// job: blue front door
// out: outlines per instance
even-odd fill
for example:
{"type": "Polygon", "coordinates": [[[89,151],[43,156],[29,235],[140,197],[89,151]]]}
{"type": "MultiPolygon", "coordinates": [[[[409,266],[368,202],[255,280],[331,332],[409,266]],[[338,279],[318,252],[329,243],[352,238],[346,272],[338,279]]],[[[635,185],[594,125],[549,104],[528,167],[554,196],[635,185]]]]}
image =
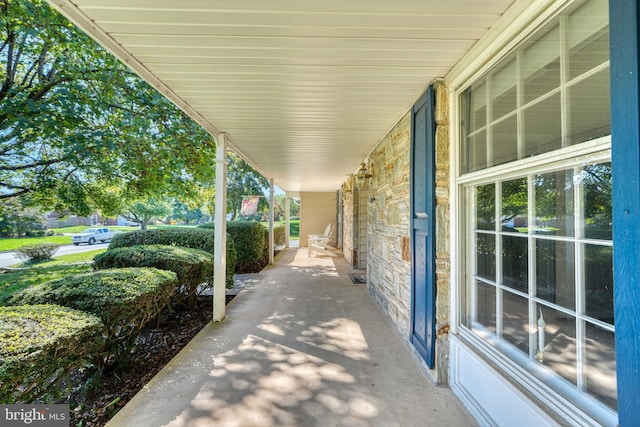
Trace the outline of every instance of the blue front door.
{"type": "Polygon", "coordinates": [[[435,187],[435,127],[433,111],[435,94],[431,85],[414,106],[412,110],[411,173],[411,217],[412,295],[411,342],[430,368],[434,368],[435,322],[435,284],[434,235],[435,187]]]}

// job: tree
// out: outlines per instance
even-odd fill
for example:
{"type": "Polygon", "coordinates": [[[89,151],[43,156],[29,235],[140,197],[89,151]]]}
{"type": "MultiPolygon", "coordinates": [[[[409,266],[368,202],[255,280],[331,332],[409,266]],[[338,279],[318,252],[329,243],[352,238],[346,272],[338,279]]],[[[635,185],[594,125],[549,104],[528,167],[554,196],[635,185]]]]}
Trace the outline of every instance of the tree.
{"type": "Polygon", "coordinates": [[[147,226],[151,220],[165,217],[172,211],[166,202],[153,199],[149,199],[142,201],[136,201],[128,205],[121,215],[126,219],[130,221],[139,223],[142,230],[147,229],[147,226]]]}
{"type": "Polygon", "coordinates": [[[215,187],[212,185],[208,185],[202,184],[197,188],[198,194],[198,199],[201,203],[201,209],[203,209],[204,213],[211,218],[207,219],[212,221],[215,215],[215,187]]]}
{"type": "Polygon", "coordinates": [[[14,199],[6,201],[0,206],[0,237],[6,238],[9,237],[18,237],[36,235],[40,234],[44,235],[46,229],[46,225],[43,216],[38,209],[23,206],[19,201],[14,199]]]}
{"type": "MultiPolygon", "coordinates": [[[[275,203],[275,213],[274,215],[277,221],[284,217],[286,210],[286,205],[285,207],[286,199],[286,195],[274,195],[275,203]]],[[[290,199],[290,214],[292,217],[299,216],[300,205],[294,199],[290,199]]]]}
{"type": "Polygon", "coordinates": [[[215,158],[215,143],[208,133],[101,47],[41,0],[0,0],[0,190],[0,199],[20,197],[27,202],[57,210],[69,209],[78,214],[87,214],[97,209],[106,214],[114,213],[114,198],[133,200],[164,193],[192,197],[195,193],[195,181],[213,181],[214,168],[209,167],[215,158]]]}
{"type": "Polygon", "coordinates": [[[192,208],[187,204],[176,199],[172,202],[171,207],[172,212],[171,215],[171,219],[178,221],[181,221],[188,225],[193,221],[198,221],[202,219],[204,215],[199,207],[192,208]]]}
{"type": "MultiPolygon", "coordinates": [[[[227,197],[228,207],[228,211],[232,213],[232,219],[236,219],[239,213],[244,195],[262,195],[270,186],[269,181],[238,156],[234,153],[229,153],[228,158],[227,197]]],[[[258,210],[262,210],[266,207],[268,210],[268,201],[262,197],[259,203],[258,210]]]]}

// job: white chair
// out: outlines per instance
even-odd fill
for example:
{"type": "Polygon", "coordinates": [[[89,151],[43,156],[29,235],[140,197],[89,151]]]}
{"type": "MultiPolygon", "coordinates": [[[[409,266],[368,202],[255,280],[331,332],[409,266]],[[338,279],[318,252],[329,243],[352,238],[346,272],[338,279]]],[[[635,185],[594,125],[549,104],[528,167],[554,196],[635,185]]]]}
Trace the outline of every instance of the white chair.
{"type": "Polygon", "coordinates": [[[331,223],[327,225],[324,234],[308,234],[308,256],[310,257],[316,253],[324,255],[333,257],[337,256],[335,253],[331,252],[330,247],[327,243],[331,240],[334,230],[334,228],[331,223]]]}
{"type": "Polygon", "coordinates": [[[312,239],[319,238],[323,238],[328,237],[332,234],[333,230],[332,224],[330,222],[325,229],[324,233],[322,234],[310,234],[309,233],[308,238],[312,239]]]}

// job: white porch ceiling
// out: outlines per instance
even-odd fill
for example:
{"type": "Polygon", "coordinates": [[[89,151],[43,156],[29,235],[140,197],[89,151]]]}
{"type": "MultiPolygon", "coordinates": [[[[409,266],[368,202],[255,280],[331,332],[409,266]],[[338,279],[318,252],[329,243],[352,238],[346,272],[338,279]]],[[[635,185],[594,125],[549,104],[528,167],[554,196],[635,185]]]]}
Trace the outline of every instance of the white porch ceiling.
{"type": "Polygon", "coordinates": [[[47,0],[213,133],[224,132],[228,134],[233,149],[285,191],[334,191],[371,151],[435,78],[443,77],[488,30],[515,0],[208,0],[47,0]]]}

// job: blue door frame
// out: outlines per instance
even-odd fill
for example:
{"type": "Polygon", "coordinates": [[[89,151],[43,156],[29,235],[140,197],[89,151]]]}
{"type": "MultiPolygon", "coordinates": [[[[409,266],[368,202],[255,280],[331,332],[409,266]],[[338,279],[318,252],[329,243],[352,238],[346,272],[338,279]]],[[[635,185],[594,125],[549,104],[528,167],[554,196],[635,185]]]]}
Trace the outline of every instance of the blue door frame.
{"type": "Polygon", "coordinates": [[[616,339],[616,355],[619,426],[640,426],[640,76],[639,25],[640,17],[637,0],[609,0],[610,28],[611,102],[613,197],[614,282],[614,296],[616,339]]]}
{"type": "Polygon", "coordinates": [[[434,369],[435,325],[435,184],[435,135],[434,108],[434,86],[430,86],[412,108],[411,169],[410,177],[411,247],[411,329],[410,341],[430,368],[434,369]]]}

